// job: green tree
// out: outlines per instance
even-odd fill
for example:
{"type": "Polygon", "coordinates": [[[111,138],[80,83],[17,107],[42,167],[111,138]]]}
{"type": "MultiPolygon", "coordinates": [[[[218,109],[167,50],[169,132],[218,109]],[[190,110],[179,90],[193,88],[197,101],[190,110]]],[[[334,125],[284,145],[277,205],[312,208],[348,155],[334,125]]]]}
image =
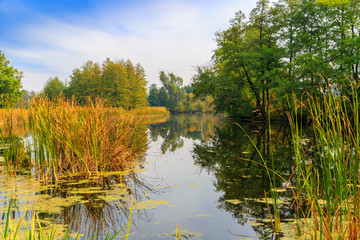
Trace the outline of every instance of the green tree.
{"type": "Polygon", "coordinates": [[[107,100],[109,104],[115,107],[122,107],[126,109],[134,108],[144,106],[147,104],[147,95],[145,71],[139,63],[135,65],[128,60],[112,61],[110,59],[106,59],[101,66],[97,63],[90,61],[86,62],[81,68],[74,69],[73,73],[70,77],[70,81],[69,86],[66,90],[66,97],[73,97],[84,105],[89,97],[92,98],[100,97],[107,100]]]}
{"type": "Polygon", "coordinates": [[[152,84],[149,89],[149,92],[148,101],[151,107],[152,106],[160,106],[159,102],[157,101],[159,101],[158,97],[159,99],[159,93],[160,93],[158,88],[157,88],[156,84],[152,84]]]}
{"type": "Polygon", "coordinates": [[[236,13],[235,18],[230,21],[230,28],[226,30],[216,33],[217,49],[214,51],[212,67],[198,67],[198,73],[193,80],[194,93],[199,97],[208,95],[212,96],[217,110],[225,112],[234,117],[247,117],[254,113],[258,113],[261,119],[265,120],[267,115],[271,98],[271,89],[275,87],[277,82],[281,75],[282,59],[282,49],[277,46],[277,33],[278,29],[277,22],[273,21],[277,12],[270,8],[267,0],[262,0],[257,3],[257,7],[252,11],[249,22],[245,21],[245,15],[240,12],[236,13]]]}
{"type": "Polygon", "coordinates": [[[217,110],[225,112],[234,117],[247,117],[256,112],[261,119],[266,120],[267,112],[284,112],[293,93],[300,95],[307,91],[318,92],[320,85],[344,83],[344,79],[349,76],[359,82],[360,76],[360,1],[334,1],[330,4],[315,0],[281,0],[271,6],[268,0],[259,0],[247,20],[241,12],[236,13],[235,18],[230,21],[230,28],[216,33],[217,48],[214,52],[212,67],[199,67],[197,75],[193,79],[194,93],[199,97],[208,95],[212,96],[217,110]]]}
{"type": "Polygon", "coordinates": [[[131,91],[129,87],[129,81],[127,77],[127,72],[124,61],[111,61],[108,57],[102,65],[102,69],[101,96],[105,98],[110,102],[113,103],[113,106],[122,107],[126,109],[130,108],[130,99],[131,91]]]}
{"type": "Polygon", "coordinates": [[[167,74],[166,75],[164,71],[161,71],[159,77],[162,84],[166,90],[169,96],[170,100],[170,101],[168,105],[170,111],[175,111],[176,109],[177,104],[181,98],[182,97],[181,92],[182,94],[181,87],[183,83],[183,79],[181,77],[177,76],[173,73],[169,73],[167,74]]]}
{"type": "Polygon", "coordinates": [[[51,77],[47,80],[43,89],[43,92],[45,96],[51,100],[59,96],[63,93],[66,88],[65,84],[56,76],[55,77],[51,77]]]}
{"type": "Polygon", "coordinates": [[[139,64],[133,65],[130,61],[126,61],[126,68],[128,73],[128,77],[130,88],[131,93],[130,98],[130,108],[134,108],[146,106],[147,102],[147,91],[146,86],[147,84],[145,72],[144,68],[139,64]]]}
{"type": "Polygon", "coordinates": [[[87,99],[90,97],[94,98],[95,97],[101,97],[101,75],[102,71],[98,63],[95,63],[91,61],[87,61],[81,68],[74,69],[72,74],[70,77],[70,81],[67,93],[70,96],[74,96],[77,101],[82,104],[86,103],[87,99]]]}
{"type": "Polygon", "coordinates": [[[6,59],[5,54],[0,51],[0,106],[2,107],[6,104],[10,103],[11,104],[16,104],[16,103],[22,95],[22,85],[21,81],[22,77],[22,73],[12,66],[8,65],[11,63],[6,59]]]}
{"type": "Polygon", "coordinates": [[[170,97],[165,87],[163,86],[162,86],[159,91],[158,100],[158,106],[164,106],[168,108],[170,107],[170,97]]]}

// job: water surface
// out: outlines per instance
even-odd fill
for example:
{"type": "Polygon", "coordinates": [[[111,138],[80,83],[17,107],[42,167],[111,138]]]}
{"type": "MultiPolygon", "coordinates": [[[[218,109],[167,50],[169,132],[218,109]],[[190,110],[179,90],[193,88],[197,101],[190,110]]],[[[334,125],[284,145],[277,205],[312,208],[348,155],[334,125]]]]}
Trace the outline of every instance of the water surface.
{"type": "MultiPolygon", "coordinates": [[[[2,196],[3,218],[5,215],[10,195],[15,196],[18,205],[25,205],[30,201],[31,210],[36,210],[44,226],[52,226],[53,222],[63,231],[68,225],[73,232],[81,232],[88,236],[92,234],[103,237],[106,232],[115,232],[127,224],[131,210],[131,194],[134,198],[130,239],[175,239],[175,231],[177,227],[181,230],[182,239],[260,239],[272,233],[268,205],[271,212],[271,202],[265,203],[264,196],[269,193],[269,173],[264,166],[273,167],[283,178],[277,177],[276,184],[281,194],[281,214],[283,219],[291,219],[295,214],[291,207],[291,182],[286,181],[295,170],[289,130],[281,124],[271,125],[271,133],[266,125],[243,122],[238,123],[243,129],[223,116],[203,115],[174,115],[166,122],[148,125],[148,135],[150,142],[145,159],[134,171],[93,176],[92,180],[87,180],[82,177],[70,177],[57,184],[50,181],[45,186],[43,179],[24,177],[10,178],[6,175],[1,175],[0,191],[2,196]]],[[[22,211],[13,210],[13,216],[21,216],[22,211]]],[[[31,218],[32,211],[26,217],[31,218]]]]}

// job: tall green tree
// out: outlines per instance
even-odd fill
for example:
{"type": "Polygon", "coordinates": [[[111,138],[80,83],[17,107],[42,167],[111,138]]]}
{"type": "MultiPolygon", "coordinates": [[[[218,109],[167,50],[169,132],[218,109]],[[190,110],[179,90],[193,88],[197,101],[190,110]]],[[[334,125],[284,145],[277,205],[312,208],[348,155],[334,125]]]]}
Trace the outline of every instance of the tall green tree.
{"type": "Polygon", "coordinates": [[[128,75],[129,84],[131,93],[130,98],[130,108],[135,108],[139,107],[146,106],[147,102],[147,91],[146,86],[147,84],[145,72],[144,68],[139,64],[134,65],[129,61],[126,62],[126,67],[128,75]]]}
{"type": "Polygon", "coordinates": [[[112,102],[114,106],[121,107],[128,109],[130,106],[130,99],[131,91],[129,87],[129,81],[127,77],[127,72],[124,61],[111,61],[108,57],[102,65],[102,69],[101,96],[107,99],[112,102]]]}
{"type": "Polygon", "coordinates": [[[199,67],[198,73],[193,79],[194,92],[197,96],[212,95],[217,110],[226,112],[230,115],[236,117],[246,117],[258,112],[257,116],[265,120],[268,112],[284,112],[292,94],[300,95],[307,91],[318,92],[321,86],[329,84],[334,85],[347,82],[346,78],[350,77],[358,81],[360,80],[360,2],[355,0],[343,1],[332,1],[331,5],[327,1],[311,0],[281,0],[271,5],[268,0],[259,0],[247,20],[240,11],[230,22],[230,28],[215,34],[217,46],[214,52],[212,67],[199,67]]]}
{"type": "Polygon", "coordinates": [[[10,63],[6,58],[3,52],[0,51],[0,106],[2,107],[6,105],[7,104],[16,104],[16,103],[22,95],[22,85],[21,81],[22,77],[22,73],[12,66],[10,66],[10,63]]]}
{"type": "Polygon", "coordinates": [[[65,84],[56,76],[55,77],[51,77],[47,80],[43,89],[43,92],[45,96],[51,100],[59,96],[63,93],[66,88],[65,84]]]}
{"type": "Polygon", "coordinates": [[[235,18],[230,21],[230,28],[226,30],[216,33],[217,49],[214,51],[212,68],[199,68],[198,74],[194,77],[193,81],[194,93],[199,96],[208,94],[212,96],[217,110],[226,112],[232,116],[237,117],[245,117],[255,113],[262,119],[266,119],[268,106],[270,102],[271,94],[270,90],[275,87],[281,76],[282,64],[281,60],[282,56],[282,49],[277,45],[278,27],[273,17],[277,12],[270,8],[268,0],[262,0],[257,3],[257,6],[251,13],[249,21],[245,21],[245,15],[241,12],[236,13],[235,18]]]}
{"type": "Polygon", "coordinates": [[[72,74],[70,77],[70,81],[69,86],[67,92],[68,96],[73,96],[82,104],[86,103],[86,102],[89,97],[93,98],[101,96],[101,86],[102,88],[101,80],[101,76],[102,72],[100,67],[98,63],[95,63],[91,61],[87,61],[81,68],[74,69],[72,74]]]}
{"type": "Polygon", "coordinates": [[[165,74],[165,72],[161,71],[159,76],[160,80],[160,81],[165,89],[170,99],[169,104],[168,102],[168,107],[171,111],[175,111],[178,103],[181,98],[182,98],[182,94],[181,87],[183,83],[183,79],[180,77],[171,72],[172,73],[165,74]]]}
{"type": "Polygon", "coordinates": [[[159,99],[159,93],[160,93],[158,88],[157,88],[156,84],[152,84],[149,89],[149,92],[148,101],[151,106],[160,106],[159,99]]]}

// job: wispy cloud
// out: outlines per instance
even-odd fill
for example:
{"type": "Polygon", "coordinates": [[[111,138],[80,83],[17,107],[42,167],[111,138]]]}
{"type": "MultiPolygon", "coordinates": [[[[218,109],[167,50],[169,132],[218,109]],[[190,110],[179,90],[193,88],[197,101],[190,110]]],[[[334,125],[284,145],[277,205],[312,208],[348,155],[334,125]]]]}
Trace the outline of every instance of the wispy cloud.
{"type": "MultiPolygon", "coordinates": [[[[51,76],[56,75],[63,79],[68,78],[74,68],[80,67],[87,60],[102,62],[107,57],[114,59],[122,58],[141,63],[144,67],[150,83],[159,83],[158,74],[160,70],[173,71],[184,78],[185,83],[189,83],[194,71],[193,66],[208,63],[216,45],[213,40],[215,31],[226,28],[230,20],[246,1],[232,1],[209,1],[160,1],[136,2],[132,5],[124,5],[120,3],[105,4],[99,5],[86,14],[74,14],[64,18],[50,16],[42,12],[37,12],[32,21],[19,27],[13,34],[17,39],[21,39],[19,44],[2,43],[6,56],[20,69],[24,71],[24,89],[40,90],[47,79],[51,76]]],[[[248,8],[250,9],[256,3],[252,3],[248,8]]]]}

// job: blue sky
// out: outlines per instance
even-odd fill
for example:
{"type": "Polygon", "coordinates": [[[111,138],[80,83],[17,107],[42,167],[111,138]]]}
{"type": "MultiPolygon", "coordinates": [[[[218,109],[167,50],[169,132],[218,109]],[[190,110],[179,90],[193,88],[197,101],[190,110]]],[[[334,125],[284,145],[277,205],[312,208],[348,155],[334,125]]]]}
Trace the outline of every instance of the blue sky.
{"type": "Polygon", "coordinates": [[[192,77],[195,73],[194,66],[208,64],[215,48],[214,33],[229,27],[229,20],[234,17],[236,11],[241,10],[247,15],[256,5],[256,0],[134,0],[130,1],[112,0],[0,0],[0,49],[13,66],[24,72],[23,85],[24,89],[40,91],[49,77],[57,76],[62,80],[69,80],[73,69],[81,67],[87,60],[101,63],[108,57],[113,60],[120,59],[129,59],[134,63],[140,63],[145,69],[149,86],[152,82],[160,85],[158,75],[161,70],[172,72],[182,77],[185,84],[189,84],[192,77]]]}

